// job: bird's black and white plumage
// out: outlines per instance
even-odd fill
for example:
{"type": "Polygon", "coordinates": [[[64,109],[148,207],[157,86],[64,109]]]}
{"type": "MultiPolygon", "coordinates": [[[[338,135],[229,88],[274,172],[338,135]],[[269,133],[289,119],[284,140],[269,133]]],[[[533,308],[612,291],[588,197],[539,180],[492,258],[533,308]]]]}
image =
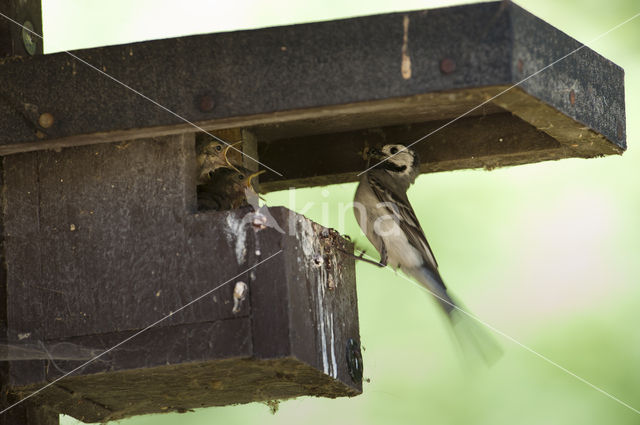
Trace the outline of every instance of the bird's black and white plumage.
{"type": "Polygon", "coordinates": [[[354,202],[354,210],[357,222],[369,240],[380,254],[381,258],[380,263],[402,271],[414,279],[431,292],[451,320],[457,335],[474,345],[489,362],[499,353],[499,349],[479,326],[459,310],[458,306],[448,292],[438,270],[438,264],[407,196],[407,190],[419,174],[419,158],[417,153],[399,144],[386,145],[380,150],[370,150],[371,160],[378,162],[375,166],[363,174],[356,192],[354,202]]]}

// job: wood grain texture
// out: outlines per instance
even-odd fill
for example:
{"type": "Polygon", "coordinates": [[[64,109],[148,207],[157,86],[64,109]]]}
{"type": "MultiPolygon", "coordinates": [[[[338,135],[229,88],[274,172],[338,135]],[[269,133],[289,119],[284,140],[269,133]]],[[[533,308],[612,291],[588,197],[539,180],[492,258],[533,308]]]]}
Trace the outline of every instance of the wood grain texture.
{"type": "MultiPolygon", "coordinates": [[[[204,129],[253,128],[260,141],[349,131],[454,118],[529,75],[576,49],[580,43],[512,3],[495,2],[271,28],[175,38],[76,51],[79,57],[204,129]],[[403,57],[411,62],[410,79],[402,71],[403,57]],[[442,61],[452,64],[450,72],[442,72],[442,61]],[[209,98],[208,107],[203,109],[203,97],[209,98]]],[[[0,144],[0,154],[148,137],[196,131],[193,126],[63,53],[0,64],[0,123],[4,136],[0,144]],[[54,118],[54,125],[45,129],[38,125],[38,116],[49,112],[54,118]]],[[[601,135],[608,146],[599,153],[621,152],[626,147],[623,69],[585,47],[549,69],[522,83],[521,92],[569,118],[573,128],[586,127],[601,135]],[[569,101],[571,89],[575,91],[574,104],[569,101]]],[[[488,104],[470,115],[484,115],[504,110],[495,104],[488,104]]],[[[508,101],[500,105],[510,111],[508,101]]]]}
{"type": "MultiPolygon", "coordinates": [[[[345,350],[349,338],[359,341],[354,259],[342,257],[335,249],[353,250],[352,245],[337,234],[279,206],[260,211],[272,215],[280,230],[255,224],[256,213],[250,208],[227,211],[195,212],[195,150],[193,134],[129,142],[75,147],[56,152],[43,151],[7,156],[2,159],[4,242],[6,275],[2,289],[6,294],[3,333],[13,340],[51,345],[66,343],[92,350],[95,355],[110,351],[34,397],[33,402],[87,421],[104,421],[140,414],[308,395],[333,397],[358,395],[363,388],[349,376],[345,350]],[[233,313],[233,286],[239,280],[249,285],[249,295],[233,313]],[[132,336],[131,340],[111,351],[113,347],[132,336]]],[[[17,400],[83,364],[83,360],[28,361],[11,361],[1,369],[6,391],[17,400]]]]}

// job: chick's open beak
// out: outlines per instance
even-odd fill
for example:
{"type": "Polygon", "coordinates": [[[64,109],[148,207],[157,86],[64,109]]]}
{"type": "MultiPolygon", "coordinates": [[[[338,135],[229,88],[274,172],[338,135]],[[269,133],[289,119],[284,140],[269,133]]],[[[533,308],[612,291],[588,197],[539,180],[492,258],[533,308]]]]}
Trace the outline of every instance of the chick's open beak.
{"type": "Polygon", "coordinates": [[[248,188],[250,188],[252,179],[266,172],[266,170],[260,170],[260,171],[253,173],[248,176],[246,184],[248,188]]]}
{"type": "Polygon", "coordinates": [[[236,171],[240,172],[236,167],[231,164],[228,158],[228,152],[230,148],[242,143],[242,140],[229,144],[224,148],[223,152],[223,156],[225,161],[228,166],[236,171]]]}

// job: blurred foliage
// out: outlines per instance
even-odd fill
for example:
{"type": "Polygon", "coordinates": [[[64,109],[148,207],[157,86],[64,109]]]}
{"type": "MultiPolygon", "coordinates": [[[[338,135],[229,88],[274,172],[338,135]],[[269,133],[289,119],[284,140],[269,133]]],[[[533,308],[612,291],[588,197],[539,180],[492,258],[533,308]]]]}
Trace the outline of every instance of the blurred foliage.
{"type": "MultiPolygon", "coordinates": [[[[519,342],[634,407],[640,408],[637,362],[640,357],[640,334],[636,331],[639,302],[640,191],[636,187],[640,173],[638,104],[640,59],[640,17],[589,46],[626,69],[628,152],[622,157],[541,163],[492,171],[470,170],[421,176],[409,194],[450,287],[476,315],[519,342]]],[[[275,416],[262,404],[203,409],[184,415],[170,414],[139,417],[121,421],[122,425],[223,423],[227,425],[251,423],[370,424],[568,424],[638,424],[639,415],[511,340],[497,336],[506,353],[501,361],[488,370],[467,362],[455,350],[444,321],[427,294],[391,271],[381,271],[367,264],[358,264],[358,295],[366,377],[370,379],[360,397],[334,400],[304,398],[283,402],[275,416]]],[[[224,3],[140,1],[79,2],[44,0],[46,46],[49,51],[187,34],[274,25],[446,5],[454,2],[388,1],[233,2],[224,3]]],[[[640,11],[638,1],[563,0],[524,0],[517,3],[584,43],[589,41],[640,11]]],[[[295,207],[287,191],[266,195],[270,205],[286,205],[301,211],[307,203],[314,203],[304,214],[351,236],[361,248],[375,254],[349,213],[338,212],[352,200],[355,184],[295,191],[295,207]]],[[[76,423],[65,417],[63,423],[76,423]]]]}

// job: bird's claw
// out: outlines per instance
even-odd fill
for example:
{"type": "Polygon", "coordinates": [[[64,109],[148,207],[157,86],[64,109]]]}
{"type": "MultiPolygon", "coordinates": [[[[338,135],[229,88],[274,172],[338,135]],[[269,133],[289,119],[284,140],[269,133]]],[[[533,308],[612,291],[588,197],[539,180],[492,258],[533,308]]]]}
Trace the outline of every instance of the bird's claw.
{"type": "Polygon", "coordinates": [[[340,248],[335,248],[339,251],[358,260],[360,260],[377,266],[383,268],[381,267],[386,267],[386,263],[380,262],[366,258],[363,257],[366,253],[365,251],[361,251],[359,255],[357,255],[351,252],[344,250],[340,248]]]}

